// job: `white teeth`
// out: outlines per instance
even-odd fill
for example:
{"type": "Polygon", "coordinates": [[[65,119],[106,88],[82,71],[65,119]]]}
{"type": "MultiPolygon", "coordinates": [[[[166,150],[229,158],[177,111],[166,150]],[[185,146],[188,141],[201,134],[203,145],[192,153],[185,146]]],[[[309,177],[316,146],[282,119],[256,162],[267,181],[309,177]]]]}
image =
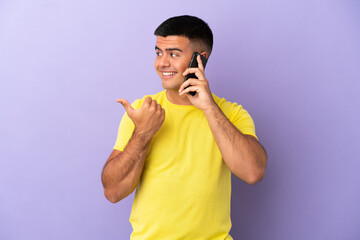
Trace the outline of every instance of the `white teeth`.
{"type": "Polygon", "coordinates": [[[163,72],[163,75],[166,76],[170,76],[175,74],[175,72],[163,72]]]}

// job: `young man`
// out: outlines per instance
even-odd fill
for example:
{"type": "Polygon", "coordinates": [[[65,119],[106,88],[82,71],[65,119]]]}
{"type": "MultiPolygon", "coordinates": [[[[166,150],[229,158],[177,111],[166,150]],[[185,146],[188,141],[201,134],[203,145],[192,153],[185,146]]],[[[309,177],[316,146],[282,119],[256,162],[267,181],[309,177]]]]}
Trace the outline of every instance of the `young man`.
{"type": "Polygon", "coordinates": [[[108,200],[115,203],[126,197],[136,189],[130,220],[133,228],[131,239],[204,239],[218,240],[232,239],[229,233],[231,227],[230,210],[231,188],[231,173],[249,184],[254,184],[262,179],[265,173],[267,157],[264,149],[257,139],[253,122],[249,114],[241,106],[219,98],[211,93],[200,57],[196,58],[199,64],[199,68],[188,68],[193,53],[198,52],[207,59],[211,55],[213,35],[207,24],[199,18],[190,16],[179,16],[168,19],[154,31],[157,38],[155,48],[156,53],[155,68],[160,77],[164,91],[135,101],[131,106],[125,99],[117,99],[126,110],[119,127],[118,137],[112,153],[104,166],[102,177],[105,195],[108,200]],[[184,76],[193,72],[198,79],[192,78],[184,82],[184,76]],[[189,95],[190,91],[196,92],[195,96],[189,95]]]}

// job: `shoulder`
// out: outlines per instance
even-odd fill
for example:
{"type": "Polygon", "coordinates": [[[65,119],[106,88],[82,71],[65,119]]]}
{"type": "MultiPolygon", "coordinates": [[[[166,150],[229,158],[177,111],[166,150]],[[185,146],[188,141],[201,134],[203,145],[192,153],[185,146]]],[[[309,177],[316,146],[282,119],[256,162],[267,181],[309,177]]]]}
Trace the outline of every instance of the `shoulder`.
{"type": "Polygon", "coordinates": [[[250,135],[256,137],[254,138],[258,139],[255,132],[255,127],[254,122],[252,118],[248,112],[240,105],[235,102],[231,102],[226,100],[227,99],[216,97],[218,96],[213,95],[214,100],[224,114],[234,125],[236,127],[244,134],[250,135]]]}
{"type": "Polygon", "coordinates": [[[166,90],[164,90],[162,91],[152,95],[144,95],[141,99],[137,99],[130,105],[135,109],[136,109],[140,108],[142,104],[147,97],[149,97],[158,102],[163,101],[164,97],[166,97],[166,90]]]}
{"type": "Polygon", "coordinates": [[[219,107],[225,115],[229,120],[235,120],[233,119],[240,116],[238,115],[241,115],[245,113],[247,113],[247,111],[240,105],[238,103],[229,101],[224,98],[221,98],[217,96],[214,94],[212,94],[215,102],[219,107]]]}

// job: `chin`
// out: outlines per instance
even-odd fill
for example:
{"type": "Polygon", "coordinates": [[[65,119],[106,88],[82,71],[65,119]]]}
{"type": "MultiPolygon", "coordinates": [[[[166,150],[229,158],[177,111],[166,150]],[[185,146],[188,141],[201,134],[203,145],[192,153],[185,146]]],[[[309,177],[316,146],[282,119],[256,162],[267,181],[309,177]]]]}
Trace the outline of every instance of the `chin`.
{"type": "Polygon", "coordinates": [[[162,87],[166,90],[171,90],[178,91],[179,87],[173,87],[166,85],[163,84],[162,87]]]}
{"type": "Polygon", "coordinates": [[[162,87],[167,90],[173,90],[178,91],[180,87],[181,83],[180,85],[176,84],[171,84],[167,82],[162,81],[162,87]]]}

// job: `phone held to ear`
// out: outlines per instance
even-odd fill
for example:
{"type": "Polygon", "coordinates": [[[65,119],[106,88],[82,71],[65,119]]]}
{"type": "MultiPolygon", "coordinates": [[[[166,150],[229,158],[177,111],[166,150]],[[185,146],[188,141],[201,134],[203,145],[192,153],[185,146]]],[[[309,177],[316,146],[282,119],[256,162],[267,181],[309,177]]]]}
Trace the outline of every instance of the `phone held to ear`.
{"type": "MultiPolygon", "coordinates": [[[[198,68],[197,56],[200,56],[201,58],[202,63],[204,68],[205,68],[207,61],[207,59],[203,56],[201,55],[197,52],[195,52],[192,57],[190,63],[189,68],[198,68]]],[[[197,79],[196,75],[193,73],[189,73],[191,74],[186,75],[184,81],[184,82],[190,78],[195,78],[197,79]]],[[[193,96],[197,93],[193,91],[192,91],[188,93],[193,96]]],[[[187,86],[189,87],[192,85],[187,86]]]]}

